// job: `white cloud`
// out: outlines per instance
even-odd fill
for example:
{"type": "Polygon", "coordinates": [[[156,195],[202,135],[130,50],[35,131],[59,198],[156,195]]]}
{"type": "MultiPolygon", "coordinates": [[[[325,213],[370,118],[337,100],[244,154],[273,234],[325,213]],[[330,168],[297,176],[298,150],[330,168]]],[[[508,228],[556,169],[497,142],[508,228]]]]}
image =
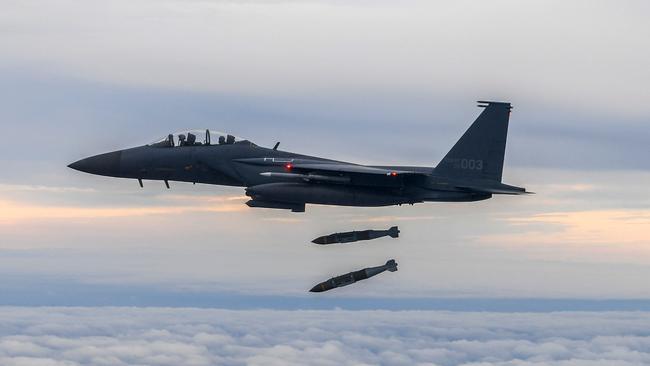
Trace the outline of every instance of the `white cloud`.
{"type": "Polygon", "coordinates": [[[650,312],[503,313],[471,313],[428,311],[283,311],[267,310],[241,311],[205,309],[133,308],[0,308],[0,365],[245,365],[474,365],[647,365],[650,361],[650,312]]]}

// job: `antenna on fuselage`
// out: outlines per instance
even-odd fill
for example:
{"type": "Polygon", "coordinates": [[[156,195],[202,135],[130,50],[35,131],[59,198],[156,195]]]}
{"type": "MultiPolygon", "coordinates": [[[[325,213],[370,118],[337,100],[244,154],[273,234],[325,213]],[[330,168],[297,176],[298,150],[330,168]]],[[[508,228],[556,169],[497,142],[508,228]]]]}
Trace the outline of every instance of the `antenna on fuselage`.
{"type": "Polygon", "coordinates": [[[276,143],[273,148],[273,150],[277,150],[278,146],[279,148],[280,142],[276,142],[276,143]]]}

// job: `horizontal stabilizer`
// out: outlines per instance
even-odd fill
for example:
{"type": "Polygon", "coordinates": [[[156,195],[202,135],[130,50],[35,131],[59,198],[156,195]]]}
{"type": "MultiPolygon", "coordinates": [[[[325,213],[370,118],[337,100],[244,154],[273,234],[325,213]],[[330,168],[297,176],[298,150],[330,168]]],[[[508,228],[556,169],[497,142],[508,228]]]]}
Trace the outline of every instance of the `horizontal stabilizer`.
{"type": "Polygon", "coordinates": [[[475,192],[487,193],[496,194],[517,195],[528,194],[532,194],[532,192],[527,192],[525,188],[508,185],[499,183],[499,184],[489,183],[484,185],[482,184],[458,184],[454,186],[458,188],[469,190],[475,192]]]}
{"type": "Polygon", "coordinates": [[[274,201],[266,201],[253,199],[246,202],[246,206],[247,205],[252,208],[264,208],[281,209],[285,209],[290,210],[293,212],[305,212],[305,203],[294,203],[274,201]]]}

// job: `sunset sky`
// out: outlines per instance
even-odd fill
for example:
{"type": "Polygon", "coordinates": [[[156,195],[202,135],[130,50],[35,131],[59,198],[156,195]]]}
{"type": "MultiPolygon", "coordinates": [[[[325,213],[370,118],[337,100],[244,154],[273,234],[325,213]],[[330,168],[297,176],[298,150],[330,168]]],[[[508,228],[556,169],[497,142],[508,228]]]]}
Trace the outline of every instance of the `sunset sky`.
{"type": "Polygon", "coordinates": [[[38,278],[61,278],[75,283],[130,284],[303,296],[310,285],[329,276],[395,258],[400,264],[400,273],[339,291],[338,296],[647,298],[650,254],[650,136],[648,10],[645,2],[497,2],[486,8],[464,0],[440,6],[418,1],[407,7],[384,2],[231,2],[227,1],[51,2],[10,1],[0,15],[0,106],[2,129],[0,191],[1,273],[38,282],[38,278]],[[208,127],[245,137],[266,147],[280,140],[282,149],[362,163],[435,165],[479,113],[475,100],[506,100],[513,103],[504,182],[529,188],[536,196],[497,197],[485,202],[381,208],[308,207],[306,214],[246,208],[242,189],[174,183],[169,191],[159,182],[146,182],[143,190],[133,181],[91,176],[65,168],[68,163],[86,156],[145,143],[177,130],[208,127]],[[399,224],[403,237],[346,247],[316,248],[308,242],[318,235],[350,229],[381,228],[399,224]]]}
{"type": "Polygon", "coordinates": [[[52,0],[2,0],[0,14],[0,296],[0,364],[5,365],[334,365],[650,365],[650,68],[650,1],[404,1],[52,0]],[[168,191],[162,182],[110,179],[67,169],[69,163],[91,155],[149,143],[172,132],[200,128],[225,131],[270,148],[278,141],[282,150],[365,164],[435,166],[480,112],[476,100],[499,100],[513,103],[503,183],[525,187],[535,195],[501,196],[475,203],[432,203],[387,208],[351,208],[308,205],[305,213],[248,208],[243,188],[172,183],[168,191]],[[338,274],[381,264],[392,257],[399,263],[399,271],[323,294],[306,292],[315,284],[338,274]],[[309,242],[316,237],[339,231],[386,228],[398,224],[401,237],[339,246],[316,246],[309,242]]]}

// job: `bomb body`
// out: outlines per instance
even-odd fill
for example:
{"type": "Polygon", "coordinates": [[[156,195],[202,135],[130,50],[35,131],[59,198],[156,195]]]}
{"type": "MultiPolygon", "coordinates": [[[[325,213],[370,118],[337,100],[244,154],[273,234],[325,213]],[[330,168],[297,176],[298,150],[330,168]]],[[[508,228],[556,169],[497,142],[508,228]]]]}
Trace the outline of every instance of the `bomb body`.
{"type": "Polygon", "coordinates": [[[322,245],[344,243],[348,243],[366,240],[371,240],[387,236],[394,238],[399,237],[399,231],[397,226],[393,226],[387,230],[373,230],[353,231],[337,233],[319,237],[313,240],[313,243],[322,245]]]}
{"type": "Polygon", "coordinates": [[[369,267],[343,275],[334,277],[328,280],[315,285],[309,292],[322,292],[330,290],[334,288],[346,286],[365,279],[372,277],[385,271],[393,272],[397,271],[397,262],[393,258],[383,265],[375,267],[369,267]]]}

